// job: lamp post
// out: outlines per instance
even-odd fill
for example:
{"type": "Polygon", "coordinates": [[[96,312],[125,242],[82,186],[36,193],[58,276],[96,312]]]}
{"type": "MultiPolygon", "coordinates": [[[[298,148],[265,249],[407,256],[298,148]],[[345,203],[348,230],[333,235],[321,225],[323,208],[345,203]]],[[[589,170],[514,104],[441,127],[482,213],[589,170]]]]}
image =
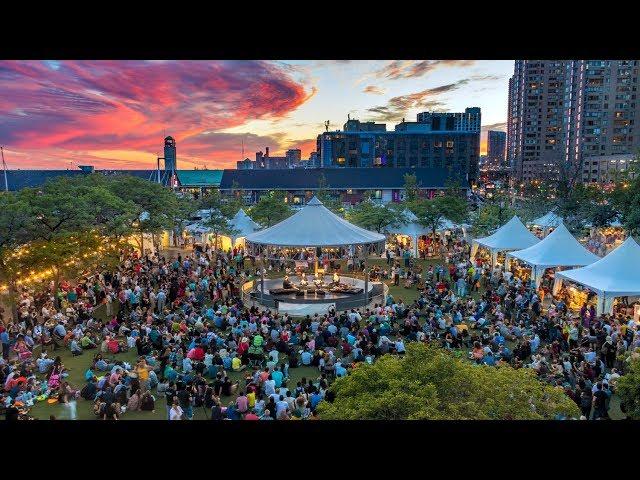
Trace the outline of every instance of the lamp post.
{"type": "Polygon", "coordinates": [[[505,205],[504,204],[504,200],[501,200],[499,203],[499,225],[502,226],[503,222],[503,210],[505,205]]]}

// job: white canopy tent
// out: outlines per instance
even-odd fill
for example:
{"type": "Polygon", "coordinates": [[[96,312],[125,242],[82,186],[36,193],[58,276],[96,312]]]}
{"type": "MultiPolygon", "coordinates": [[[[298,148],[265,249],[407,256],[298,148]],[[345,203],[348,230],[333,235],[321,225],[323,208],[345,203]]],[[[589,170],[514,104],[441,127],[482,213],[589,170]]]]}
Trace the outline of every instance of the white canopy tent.
{"type": "Polygon", "coordinates": [[[596,255],[590,252],[576,240],[563,223],[560,223],[554,231],[541,241],[530,247],[522,250],[510,252],[506,254],[508,264],[511,257],[516,258],[528,264],[532,267],[532,279],[535,283],[536,288],[540,286],[545,270],[549,268],[562,267],[572,267],[588,265],[601,259],[596,255]]]}
{"type": "Polygon", "coordinates": [[[260,230],[261,226],[248,216],[245,211],[241,208],[231,220],[230,225],[236,233],[230,237],[235,245],[236,240],[243,238],[250,234],[260,230]]]}
{"type": "MultiPolygon", "coordinates": [[[[237,245],[237,241],[242,239],[248,235],[260,229],[260,225],[250,218],[243,209],[240,209],[232,219],[228,223],[231,228],[236,232],[232,235],[219,234],[218,239],[219,245],[222,249],[227,250],[237,245]]],[[[211,215],[209,210],[202,210],[197,213],[204,219],[190,224],[185,227],[185,231],[196,238],[198,242],[205,243],[209,242],[213,229],[204,223],[209,219],[211,215]]]]}
{"type": "MultiPolygon", "coordinates": [[[[431,233],[431,229],[420,224],[416,215],[406,208],[403,213],[407,221],[396,227],[390,229],[390,233],[395,234],[410,236],[412,239],[414,247],[414,256],[418,257],[418,236],[425,235],[431,233]]],[[[468,225],[461,224],[457,224],[448,219],[444,218],[436,230],[437,233],[454,230],[461,227],[466,236],[465,228],[468,225]]]]}
{"type": "Polygon", "coordinates": [[[540,241],[536,236],[529,231],[516,215],[511,220],[501,227],[494,233],[490,236],[472,240],[471,258],[474,259],[478,249],[481,246],[491,251],[491,266],[496,264],[498,252],[505,251],[520,250],[531,247],[540,241]]]}
{"type": "Polygon", "coordinates": [[[623,244],[601,259],[584,267],[556,273],[554,288],[554,295],[558,292],[564,279],[587,287],[598,295],[598,314],[612,313],[613,302],[616,297],[631,296],[640,296],[640,245],[630,236],[623,244]]]}
{"type": "Polygon", "coordinates": [[[385,236],[376,232],[372,232],[352,224],[327,209],[315,196],[308,202],[306,206],[288,218],[277,224],[261,231],[252,233],[246,236],[246,242],[254,244],[287,247],[333,247],[349,245],[358,245],[384,243],[385,236]]]}
{"type": "Polygon", "coordinates": [[[528,221],[528,225],[545,229],[554,228],[558,227],[563,221],[563,218],[550,211],[548,213],[529,222],[528,221]]]}

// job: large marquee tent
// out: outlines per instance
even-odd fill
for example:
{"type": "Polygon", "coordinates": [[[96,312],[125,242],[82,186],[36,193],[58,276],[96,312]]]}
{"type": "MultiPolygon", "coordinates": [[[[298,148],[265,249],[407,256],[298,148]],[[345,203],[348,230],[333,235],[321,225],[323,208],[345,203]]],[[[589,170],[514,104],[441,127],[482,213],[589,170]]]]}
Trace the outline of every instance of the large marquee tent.
{"type": "Polygon", "coordinates": [[[601,259],[596,262],[581,268],[556,273],[556,283],[554,287],[554,292],[558,292],[562,281],[568,281],[576,283],[588,288],[598,295],[598,305],[597,310],[598,314],[612,312],[615,297],[640,296],[640,245],[630,236],[623,244],[601,259]]]}
{"type": "Polygon", "coordinates": [[[376,232],[372,232],[352,224],[327,209],[317,198],[313,197],[305,206],[293,215],[272,227],[247,235],[245,240],[247,244],[283,247],[331,247],[364,245],[369,244],[384,247],[385,236],[376,232]]]}
{"type": "Polygon", "coordinates": [[[576,240],[563,223],[560,223],[555,230],[541,241],[530,247],[522,250],[510,252],[506,254],[508,260],[512,257],[530,265],[532,271],[531,278],[535,282],[536,288],[539,287],[546,269],[560,267],[575,267],[588,265],[600,260],[598,256],[590,252],[576,240]]]}
{"type": "Polygon", "coordinates": [[[471,258],[475,258],[478,248],[481,246],[487,249],[491,252],[491,263],[493,267],[497,262],[497,253],[507,251],[520,250],[531,247],[540,241],[535,235],[531,233],[516,215],[511,220],[497,230],[496,232],[489,236],[472,240],[471,258]]]}

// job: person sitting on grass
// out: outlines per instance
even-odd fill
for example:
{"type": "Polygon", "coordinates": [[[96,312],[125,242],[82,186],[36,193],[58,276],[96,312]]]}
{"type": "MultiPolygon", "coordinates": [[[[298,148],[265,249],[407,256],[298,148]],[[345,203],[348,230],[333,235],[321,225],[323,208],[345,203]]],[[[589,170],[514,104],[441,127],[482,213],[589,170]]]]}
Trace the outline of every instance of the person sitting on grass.
{"type": "Polygon", "coordinates": [[[82,355],[83,351],[75,335],[72,334],[71,340],[69,346],[71,352],[73,356],[77,356],[82,355]]]}

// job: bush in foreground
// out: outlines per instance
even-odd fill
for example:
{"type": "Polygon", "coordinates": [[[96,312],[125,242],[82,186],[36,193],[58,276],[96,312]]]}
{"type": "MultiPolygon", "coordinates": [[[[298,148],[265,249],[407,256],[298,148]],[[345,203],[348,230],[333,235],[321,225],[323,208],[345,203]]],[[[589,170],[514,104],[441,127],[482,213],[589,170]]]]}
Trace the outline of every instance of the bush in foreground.
{"type": "Polygon", "coordinates": [[[338,379],[331,387],[336,396],[333,402],[322,402],[318,407],[321,419],[338,420],[401,420],[405,419],[428,420],[531,420],[554,419],[559,415],[570,418],[577,418],[580,414],[578,406],[560,389],[539,381],[534,371],[527,369],[514,369],[509,366],[492,367],[476,365],[442,348],[415,343],[407,346],[407,353],[402,357],[384,355],[372,365],[361,364],[346,377],[338,379]]]}

